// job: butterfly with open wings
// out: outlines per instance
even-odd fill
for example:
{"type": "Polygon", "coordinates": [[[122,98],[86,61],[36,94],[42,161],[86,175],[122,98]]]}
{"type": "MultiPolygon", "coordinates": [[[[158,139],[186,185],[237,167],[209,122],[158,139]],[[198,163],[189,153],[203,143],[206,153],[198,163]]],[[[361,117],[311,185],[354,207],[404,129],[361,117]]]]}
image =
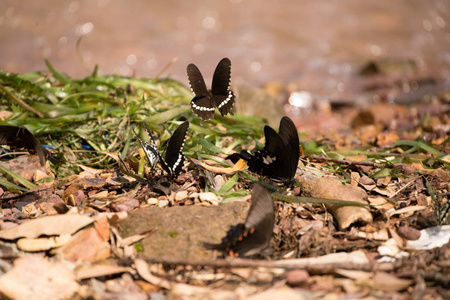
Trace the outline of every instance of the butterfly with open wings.
{"type": "Polygon", "coordinates": [[[250,171],[269,177],[272,181],[283,183],[288,183],[292,181],[295,175],[297,168],[300,154],[299,141],[297,130],[294,124],[290,118],[286,116],[280,120],[279,134],[270,126],[265,126],[264,130],[266,141],[264,148],[253,155],[244,150],[226,157],[235,163],[240,159],[244,159],[247,163],[250,171]]]}
{"type": "Polygon", "coordinates": [[[212,81],[211,90],[207,89],[203,76],[195,64],[189,64],[187,67],[187,74],[191,89],[194,94],[194,97],[191,101],[191,110],[201,119],[202,126],[204,122],[213,119],[216,107],[223,117],[227,114],[233,115],[232,110],[235,100],[234,92],[230,89],[231,71],[231,61],[227,58],[223,58],[218,64],[215,70],[212,81]]]}
{"type": "Polygon", "coordinates": [[[229,256],[237,256],[242,257],[255,255],[269,246],[270,240],[272,236],[275,218],[274,205],[270,192],[259,184],[255,184],[252,195],[251,204],[245,223],[240,223],[237,225],[231,227],[227,234],[222,240],[220,244],[204,244],[205,248],[210,249],[215,249],[226,252],[229,256]]]}
{"type": "MultiPolygon", "coordinates": [[[[157,164],[160,163],[162,167],[171,178],[176,178],[180,173],[182,169],[184,162],[185,157],[182,151],[184,146],[184,144],[189,126],[189,122],[185,121],[175,130],[167,145],[166,151],[163,159],[155,144],[153,144],[139,140],[151,167],[153,171],[157,164]]],[[[148,126],[144,123],[147,131],[150,137],[153,136],[148,126]]]]}

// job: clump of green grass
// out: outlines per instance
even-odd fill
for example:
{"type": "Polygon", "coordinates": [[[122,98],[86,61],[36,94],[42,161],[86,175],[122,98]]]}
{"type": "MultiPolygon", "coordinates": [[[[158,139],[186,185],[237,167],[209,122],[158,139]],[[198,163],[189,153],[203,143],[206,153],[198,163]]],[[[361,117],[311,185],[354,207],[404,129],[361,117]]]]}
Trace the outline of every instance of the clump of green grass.
{"type": "Polygon", "coordinates": [[[185,149],[188,155],[199,156],[227,151],[261,137],[264,121],[259,118],[246,118],[237,116],[233,118],[217,118],[210,122],[211,126],[199,126],[199,119],[192,115],[189,105],[192,95],[191,91],[181,83],[170,78],[156,79],[122,77],[117,75],[105,76],[96,75],[96,69],[92,75],[82,79],[73,79],[59,72],[47,61],[49,72],[36,72],[25,74],[17,74],[0,71],[0,110],[13,113],[7,119],[0,121],[2,125],[26,126],[43,144],[52,148],[51,166],[59,178],[79,172],[78,164],[94,168],[111,169],[118,164],[108,153],[117,153],[124,158],[129,151],[139,148],[133,129],[140,134],[140,123],[145,122],[165,140],[170,137],[169,130],[173,132],[180,120],[191,120],[190,132],[185,149]],[[232,136],[239,139],[232,143],[221,138],[225,136],[232,136]],[[216,126],[220,122],[227,130],[223,131],[216,126]]]}

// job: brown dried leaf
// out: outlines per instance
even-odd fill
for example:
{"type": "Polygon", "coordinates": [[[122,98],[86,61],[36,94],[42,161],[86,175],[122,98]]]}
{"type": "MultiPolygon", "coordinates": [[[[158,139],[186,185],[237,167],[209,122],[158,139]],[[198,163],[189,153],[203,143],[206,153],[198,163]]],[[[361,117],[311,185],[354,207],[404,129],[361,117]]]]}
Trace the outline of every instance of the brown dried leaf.
{"type": "Polygon", "coordinates": [[[65,234],[53,237],[41,238],[22,238],[17,241],[17,247],[21,250],[31,252],[44,251],[49,250],[53,248],[60,247],[64,245],[70,241],[71,235],[69,234],[65,234]]]}
{"type": "Polygon", "coordinates": [[[151,274],[148,268],[148,263],[141,259],[136,259],[135,258],[134,263],[136,270],[141,277],[148,282],[152,284],[166,289],[170,289],[171,285],[172,284],[168,281],[162,278],[160,278],[151,274]]]}
{"type": "Polygon", "coordinates": [[[386,211],[390,209],[394,208],[394,205],[386,200],[387,199],[381,196],[369,196],[368,198],[368,202],[376,209],[386,211]]]}
{"type": "Polygon", "coordinates": [[[285,285],[285,286],[280,287],[275,289],[270,289],[265,291],[261,293],[255,294],[245,299],[249,300],[263,300],[282,299],[303,300],[305,299],[302,295],[293,289],[285,285]]]}
{"type": "Polygon", "coordinates": [[[89,278],[93,278],[97,277],[113,275],[127,272],[135,275],[135,270],[129,267],[126,267],[114,265],[108,265],[92,264],[90,265],[86,265],[79,268],[75,271],[76,277],[77,280],[81,280],[89,278]]]}
{"type": "Polygon", "coordinates": [[[3,230],[0,231],[0,238],[10,240],[17,239],[23,237],[32,238],[36,238],[42,235],[46,235],[49,236],[54,235],[71,234],[92,223],[93,219],[85,215],[69,214],[64,215],[47,216],[28,221],[16,227],[3,230]]]}
{"type": "Polygon", "coordinates": [[[384,291],[393,292],[400,291],[404,290],[413,284],[414,282],[413,280],[409,280],[397,278],[397,277],[387,273],[383,272],[377,272],[373,278],[372,279],[372,284],[374,288],[379,289],[384,291]]]}
{"type": "Polygon", "coordinates": [[[239,171],[240,171],[244,170],[247,166],[247,162],[241,159],[236,162],[232,167],[227,168],[210,166],[198,160],[191,158],[191,159],[194,163],[199,165],[205,169],[213,172],[216,173],[228,174],[231,175],[239,171]]]}
{"type": "Polygon", "coordinates": [[[109,242],[110,234],[108,221],[106,216],[98,219],[94,222],[94,226],[91,226],[75,234],[69,243],[60,249],[66,259],[70,261],[75,262],[80,260],[94,262],[108,258],[111,254],[111,248],[109,242]]]}
{"type": "MultiPolygon", "coordinates": [[[[361,188],[349,185],[347,186],[343,185],[339,180],[332,178],[322,178],[315,181],[304,182],[302,186],[303,195],[313,197],[329,199],[334,199],[359,202],[360,203],[367,203],[367,194],[361,188]]],[[[353,223],[359,221],[366,223],[369,223],[373,221],[372,215],[370,213],[366,208],[362,207],[346,206],[327,204],[326,207],[331,212],[338,223],[341,230],[349,227],[353,223]]]]}
{"type": "Polygon", "coordinates": [[[74,274],[64,264],[51,262],[46,258],[37,255],[33,255],[20,258],[15,260],[13,269],[0,277],[0,294],[9,299],[70,299],[79,288],[79,284],[76,282],[74,274]]]}

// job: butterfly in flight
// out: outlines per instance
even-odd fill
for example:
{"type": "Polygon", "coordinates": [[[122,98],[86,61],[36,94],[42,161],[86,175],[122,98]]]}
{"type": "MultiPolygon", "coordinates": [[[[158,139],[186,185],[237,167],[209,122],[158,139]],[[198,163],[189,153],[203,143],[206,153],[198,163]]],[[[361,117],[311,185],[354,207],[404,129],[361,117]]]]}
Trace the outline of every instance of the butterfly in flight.
{"type": "Polygon", "coordinates": [[[280,120],[279,134],[272,128],[266,125],[264,128],[266,143],[263,149],[258,151],[253,155],[244,150],[226,157],[235,163],[240,159],[244,159],[247,163],[250,171],[266,176],[275,182],[286,183],[292,182],[297,169],[300,152],[299,140],[297,130],[290,117],[285,116],[280,120]]]}
{"type": "Polygon", "coordinates": [[[187,67],[187,74],[191,89],[194,94],[194,98],[191,101],[191,109],[197,116],[201,118],[201,126],[206,121],[211,120],[214,116],[215,109],[217,108],[223,117],[227,114],[233,115],[232,110],[235,100],[234,92],[230,89],[231,71],[231,61],[227,58],[223,58],[218,64],[214,72],[211,88],[211,90],[207,89],[203,76],[195,64],[189,64],[187,67]]]}
{"type": "MultiPolygon", "coordinates": [[[[155,144],[152,144],[148,142],[143,142],[139,139],[142,147],[149,162],[151,169],[154,170],[159,162],[162,167],[171,178],[176,178],[180,173],[184,164],[184,155],[182,152],[187,133],[189,126],[189,122],[185,121],[175,130],[172,136],[169,140],[165,151],[164,160],[155,144]]],[[[144,123],[147,131],[150,137],[153,138],[153,136],[148,126],[144,123]]]]}
{"type": "Polygon", "coordinates": [[[41,166],[44,166],[46,161],[50,158],[50,154],[47,149],[44,148],[30,131],[26,127],[22,126],[16,126],[0,125],[0,145],[8,145],[12,147],[21,148],[25,148],[30,151],[36,153],[39,157],[41,166]]]}
{"type": "Polygon", "coordinates": [[[251,204],[245,223],[240,223],[230,228],[220,244],[204,244],[204,247],[208,249],[216,249],[225,252],[231,256],[237,256],[241,257],[252,256],[259,253],[268,247],[272,236],[275,218],[274,205],[270,192],[259,184],[255,184],[252,194],[251,204]]]}

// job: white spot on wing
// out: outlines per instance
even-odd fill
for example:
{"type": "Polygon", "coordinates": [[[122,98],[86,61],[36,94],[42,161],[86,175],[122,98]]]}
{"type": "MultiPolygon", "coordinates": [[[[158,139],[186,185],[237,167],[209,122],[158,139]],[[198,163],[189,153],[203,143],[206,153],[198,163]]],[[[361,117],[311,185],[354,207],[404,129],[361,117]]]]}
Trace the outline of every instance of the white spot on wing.
{"type": "Polygon", "coordinates": [[[197,110],[204,111],[214,111],[215,109],[216,108],[211,108],[203,107],[199,106],[194,103],[192,103],[192,107],[197,110]]]}
{"type": "Polygon", "coordinates": [[[225,105],[232,99],[233,95],[231,90],[229,90],[229,93],[227,98],[223,101],[222,102],[218,107],[219,109],[225,105]]]}

